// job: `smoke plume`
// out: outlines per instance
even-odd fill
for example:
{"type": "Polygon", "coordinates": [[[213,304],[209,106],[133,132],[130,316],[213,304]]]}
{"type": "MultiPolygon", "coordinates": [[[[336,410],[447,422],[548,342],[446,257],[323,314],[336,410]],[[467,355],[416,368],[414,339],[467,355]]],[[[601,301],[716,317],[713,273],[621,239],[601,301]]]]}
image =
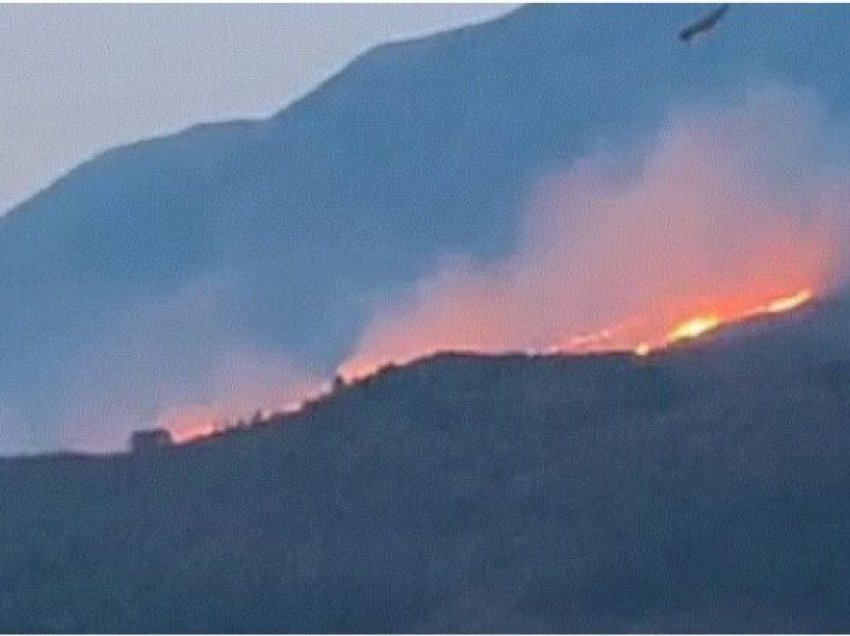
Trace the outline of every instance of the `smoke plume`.
{"type": "Polygon", "coordinates": [[[846,177],[830,155],[829,141],[835,130],[825,125],[825,115],[812,95],[771,87],[751,94],[744,102],[724,111],[676,112],[643,157],[593,157],[566,172],[543,178],[529,205],[524,233],[515,253],[501,261],[480,264],[461,257],[448,257],[432,276],[420,283],[410,297],[392,306],[381,307],[341,372],[348,377],[361,376],[388,362],[402,362],[442,350],[478,351],[632,349],[643,343],[659,344],[675,323],[706,312],[727,321],[754,308],[805,289],[823,295],[835,285],[842,267],[843,222],[848,212],[846,177]]]}

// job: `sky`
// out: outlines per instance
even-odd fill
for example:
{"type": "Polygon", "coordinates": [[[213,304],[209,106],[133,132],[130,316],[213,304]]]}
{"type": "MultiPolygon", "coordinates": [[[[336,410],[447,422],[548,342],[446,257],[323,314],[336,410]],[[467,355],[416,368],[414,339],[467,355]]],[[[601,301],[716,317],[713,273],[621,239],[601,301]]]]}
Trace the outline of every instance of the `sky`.
{"type": "Polygon", "coordinates": [[[110,147],[173,132],[196,123],[270,115],[336,72],[356,55],[377,44],[433,32],[495,17],[512,9],[514,5],[413,4],[390,5],[0,5],[0,214],[39,190],[81,162],[110,147]]]}

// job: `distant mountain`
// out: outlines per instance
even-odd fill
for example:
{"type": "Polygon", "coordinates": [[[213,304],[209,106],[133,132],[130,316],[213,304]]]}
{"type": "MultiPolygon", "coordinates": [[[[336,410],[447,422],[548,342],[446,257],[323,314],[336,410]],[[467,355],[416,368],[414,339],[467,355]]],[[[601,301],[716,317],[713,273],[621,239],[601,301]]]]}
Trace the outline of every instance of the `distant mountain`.
{"type": "Polygon", "coordinates": [[[846,42],[850,40],[850,23],[841,7],[813,5],[735,5],[709,39],[690,47],[677,40],[677,31],[704,12],[702,5],[550,5],[526,7],[496,21],[410,42],[386,45],[369,52],[315,91],[268,120],[199,126],[176,135],[112,150],[79,167],[0,220],[0,450],[115,445],[129,430],[176,402],[206,399],[216,361],[238,351],[264,351],[317,374],[328,374],[352,346],[377,301],[398,297],[445,254],[462,253],[485,261],[511,249],[528,190],[539,176],[600,148],[620,149],[650,137],[676,104],[734,102],[756,84],[774,82],[812,88],[834,115],[850,111],[850,85],[846,80],[846,42]]]}
{"type": "Polygon", "coordinates": [[[846,304],[727,334],[701,346],[644,358],[611,355],[587,358],[441,355],[337,391],[303,412],[205,442],[145,454],[98,457],[58,456],[0,461],[0,632],[760,632],[847,632],[850,628],[850,504],[850,359],[846,345],[841,351],[818,345],[826,314],[850,312],[846,304]]]}

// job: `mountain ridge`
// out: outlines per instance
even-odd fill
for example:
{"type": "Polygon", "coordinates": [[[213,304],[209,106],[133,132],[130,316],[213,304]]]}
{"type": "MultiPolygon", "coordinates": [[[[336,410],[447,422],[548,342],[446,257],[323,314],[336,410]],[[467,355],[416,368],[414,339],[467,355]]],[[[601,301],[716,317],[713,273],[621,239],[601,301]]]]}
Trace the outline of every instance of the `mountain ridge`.
{"type": "MultiPolygon", "coordinates": [[[[850,449],[846,420],[850,407],[844,388],[850,366],[815,357],[777,366],[756,359],[766,354],[781,360],[782,348],[801,331],[776,323],[767,332],[724,347],[721,342],[647,359],[624,355],[565,357],[442,355],[385,373],[326,397],[314,407],[263,426],[160,452],[93,457],[44,457],[0,461],[0,609],[0,629],[7,631],[144,632],[442,632],[821,632],[846,630],[850,551],[842,530],[850,520],[846,464],[850,449]]],[[[818,313],[799,317],[817,338],[818,313]]]]}
{"type": "Polygon", "coordinates": [[[309,373],[328,377],[351,349],[377,309],[408,298],[416,282],[432,272],[446,255],[462,255],[473,262],[489,262],[514,250],[530,194],[539,178],[601,150],[618,154],[655,138],[664,120],[678,105],[738,101],[754,83],[766,79],[814,88],[829,109],[850,113],[850,93],[840,69],[839,43],[850,30],[830,7],[735,7],[703,47],[682,47],[676,32],[703,9],[695,6],[551,6],[521,8],[497,20],[409,43],[396,43],[369,51],[310,93],[266,120],[193,128],[174,136],[107,152],[0,219],[0,355],[11,367],[0,383],[0,395],[27,434],[13,445],[44,448],[61,444],[92,423],[78,413],[97,413],[99,428],[121,419],[119,444],[132,425],[126,414],[149,422],[170,405],[215,401],[216,359],[232,355],[228,349],[207,353],[185,343],[196,333],[240,351],[262,351],[309,373]],[[135,395],[96,392],[103,379],[76,380],[83,370],[105,366],[118,385],[138,384],[135,395]],[[201,310],[178,309],[185,296],[198,300],[201,310]],[[131,351],[122,360],[103,361],[102,352],[131,351]],[[769,34],[776,46],[758,47],[769,34]],[[120,402],[121,413],[103,414],[120,402]]]}

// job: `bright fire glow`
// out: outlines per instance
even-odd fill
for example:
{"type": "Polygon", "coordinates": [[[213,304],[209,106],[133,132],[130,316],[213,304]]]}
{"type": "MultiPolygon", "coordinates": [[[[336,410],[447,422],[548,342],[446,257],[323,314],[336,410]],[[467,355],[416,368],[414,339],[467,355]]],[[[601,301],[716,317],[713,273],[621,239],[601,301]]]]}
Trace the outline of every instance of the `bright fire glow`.
{"type": "Polygon", "coordinates": [[[650,354],[651,349],[648,343],[640,343],[634,350],[635,355],[642,357],[650,354]]]}
{"type": "Polygon", "coordinates": [[[804,289],[791,296],[774,300],[769,303],[766,308],[766,313],[783,313],[794,309],[803,305],[811,300],[813,296],[812,290],[804,289]]]}
{"type": "MultiPolygon", "coordinates": [[[[676,344],[698,339],[722,327],[761,317],[785,313],[803,306],[814,298],[814,291],[808,287],[789,295],[770,296],[755,301],[738,298],[719,300],[712,303],[701,303],[705,310],[692,312],[678,312],[686,318],[671,319],[665,326],[663,319],[636,319],[613,327],[569,337],[559,343],[542,349],[542,353],[553,354],[594,354],[610,352],[630,352],[639,357],[643,357],[676,344]]],[[[407,364],[417,359],[438,353],[440,349],[427,349],[416,355],[411,355],[396,359],[350,361],[340,368],[340,373],[347,381],[355,381],[371,376],[389,364],[407,364]]],[[[475,352],[475,347],[446,347],[443,351],[449,350],[475,352]]]]}
{"type": "Polygon", "coordinates": [[[708,315],[704,316],[698,316],[689,319],[672,330],[668,336],[667,340],[671,343],[683,340],[694,339],[710,331],[714,330],[721,325],[721,319],[715,315],[708,315]]]}
{"type": "Polygon", "coordinates": [[[663,340],[654,347],[647,342],[642,342],[632,349],[637,356],[647,356],[652,350],[666,347],[679,342],[696,339],[723,326],[737,323],[747,320],[769,315],[774,315],[788,312],[800,307],[812,300],[814,295],[811,289],[805,288],[791,295],[771,299],[764,303],[739,312],[729,312],[722,316],[716,313],[700,314],[691,317],[675,325],[668,333],[663,340]]]}
{"type": "MultiPolygon", "coordinates": [[[[542,350],[546,354],[583,354],[628,351],[641,358],[675,344],[697,339],[721,327],[756,318],[789,312],[806,304],[814,298],[813,290],[807,288],[790,295],[768,298],[759,303],[745,305],[739,301],[718,302],[715,307],[703,312],[697,312],[682,320],[671,322],[671,326],[660,336],[653,337],[656,322],[636,320],[598,331],[572,336],[560,343],[542,350]]],[[[169,426],[176,443],[184,443],[217,434],[234,427],[221,413],[210,407],[195,405],[168,412],[169,426]]],[[[376,363],[342,366],[339,374],[349,382],[364,379],[390,364],[404,364],[438,353],[443,349],[426,349],[418,355],[376,363]]],[[[333,390],[328,385],[308,391],[306,400],[295,401],[275,412],[281,414],[299,410],[311,399],[317,399],[333,390]]],[[[461,348],[474,353],[475,348],[461,348]]],[[[272,413],[264,413],[267,418],[272,413]]]]}

